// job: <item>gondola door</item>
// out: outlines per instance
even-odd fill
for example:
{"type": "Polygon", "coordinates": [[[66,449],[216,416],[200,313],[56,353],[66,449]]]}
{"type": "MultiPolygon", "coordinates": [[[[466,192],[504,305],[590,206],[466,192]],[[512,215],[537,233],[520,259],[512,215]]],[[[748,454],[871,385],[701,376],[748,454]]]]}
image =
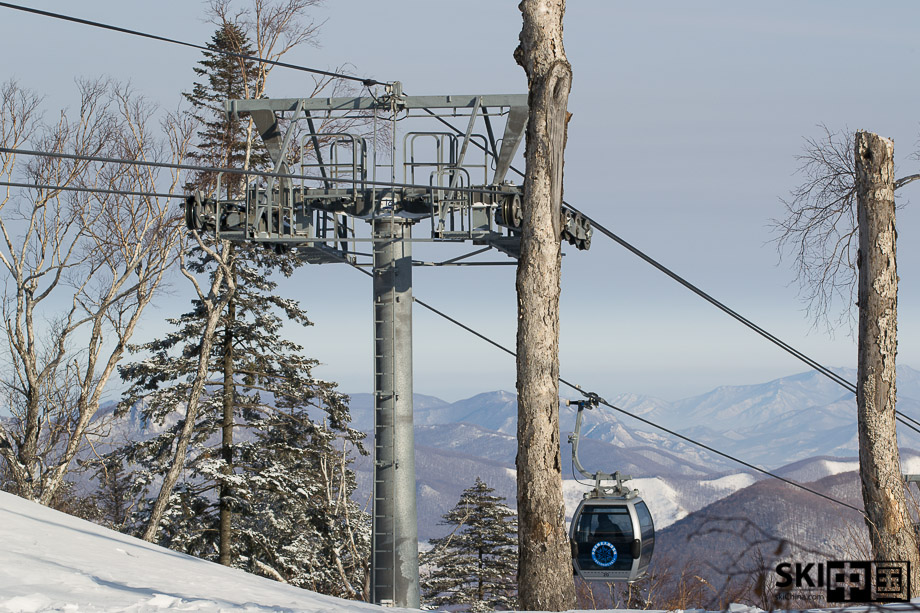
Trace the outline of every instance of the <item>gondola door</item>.
{"type": "Polygon", "coordinates": [[[650,556],[652,543],[644,552],[645,545],[641,540],[645,521],[640,521],[640,516],[650,516],[642,500],[588,499],[581,503],[573,519],[571,535],[573,540],[574,566],[576,573],[586,580],[633,581],[645,574],[650,556]],[[636,504],[643,506],[644,513],[636,513],[636,504]]]}

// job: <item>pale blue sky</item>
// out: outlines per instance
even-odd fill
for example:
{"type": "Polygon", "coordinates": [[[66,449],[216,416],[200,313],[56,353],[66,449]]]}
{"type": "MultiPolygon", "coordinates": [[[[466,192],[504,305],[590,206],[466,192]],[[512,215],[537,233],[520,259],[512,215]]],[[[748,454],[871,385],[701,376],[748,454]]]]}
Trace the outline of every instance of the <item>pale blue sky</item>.
{"type": "MultiPolygon", "coordinates": [[[[872,4],[840,1],[755,3],[570,0],[565,23],[566,48],[574,73],[569,111],[573,112],[566,155],[566,199],[743,314],[829,366],[855,366],[855,343],[844,330],[831,339],[804,317],[788,264],[779,265],[769,229],[769,220],[783,213],[780,201],[799,180],[793,175],[805,136],[819,136],[817,124],[870,130],[895,139],[899,175],[916,172],[920,87],[917,79],[919,3],[904,1],[872,4]]],[[[629,391],[675,399],[727,384],[756,383],[805,369],[802,365],[607,240],[597,237],[589,253],[569,250],[564,262],[561,357],[562,375],[606,396],[629,391]]],[[[331,0],[315,14],[324,22],[319,47],[295,50],[285,60],[328,69],[349,62],[358,73],[382,80],[400,80],[411,94],[526,92],[524,74],[511,57],[521,25],[516,2],[419,0],[391,2],[331,0]]],[[[105,74],[127,80],[166,107],[174,107],[193,81],[197,51],[0,9],[0,30],[7,60],[2,74],[46,94],[49,108],[73,103],[73,77],[105,74]]],[[[371,288],[366,277],[341,266],[303,268],[282,290],[302,300],[317,325],[299,338],[324,365],[317,373],[354,392],[371,390],[371,288]]],[[[455,400],[487,389],[514,389],[514,364],[510,358],[417,307],[415,318],[415,381],[417,391],[455,400]]],[[[415,295],[513,347],[515,331],[514,268],[502,268],[416,270],[415,295]]],[[[32,0],[29,5],[199,43],[209,40],[213,27],[201,20],[206,4],[187,0],[151,3],[92,0],[73,2],[32,0]]],[[[920,240],[920,214],[910,203],[899,213],[900,361],[920,367],[920,240]]],[[[272,97],[294,97],[308,92],[304,75],[278,68],[273,75],[272,97]]],[[[185,305],[176,295],[151,314],[142,334],[156,332],[156,319],[185,305]]],[[[914,186],[904,189],[902,203],[920,199],[914,186]]],[[[437,246],[416,252],[435,259],[437,246]]]]}

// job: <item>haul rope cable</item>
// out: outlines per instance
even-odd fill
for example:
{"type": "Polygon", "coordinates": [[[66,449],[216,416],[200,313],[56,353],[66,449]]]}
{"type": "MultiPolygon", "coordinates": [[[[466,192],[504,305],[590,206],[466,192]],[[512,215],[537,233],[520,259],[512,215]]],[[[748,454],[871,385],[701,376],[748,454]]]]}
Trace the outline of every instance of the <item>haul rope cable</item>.
{"type": "MultiPolygon", "coordinates": [[[[856,386],[742,316],[649,256],[631,244],[607,229],[589,216],[563,200],[564,204],[587,220],[606,236],[734,318],[854,394],[857,394],[856,386]]],[[[367,87],[386,84],[375,79],[368,79],[282,62],[219,50],[187,42],[84,19],[3,2],[0,2],[0,6],[39,15],[180,45],[210,52],[217,52],[243,59],[272,64],[277,66],[360,82],[367,87]]],[[[464,133],[429,109],[423,110],[460,135],[464,133]]],[[[523,177],[524,173],[511,165],[509,169],[523,177]]],[[[897,411],[896,413],[920,425],[918,421],[897,411]]],[[[488,151],[481,143],[471,141],[478,148],[488,151]]],[[[410,187],[394,183],[389,185],[396,187],[410,187]]],[[[265,176],[279,176],[267,172],[265,176]]],[[[311,180],[324,180],[310,177],[311,180]]]]}
{"type": "MultiPolygon", "coordinates": [[[[642,251],[563,199],[562,203],[583,217],[603,234],[635,255],[749,328],[844,388],[853,394],[857,394],[857,386],[790,345],[738,313],[642,251]]],[[[920,422],[896,409],[895,412],[898,419],[902,424],[919,433],[920,431],[905,419],[920,427],[920,422]]],[[[457,133],[462,134],[460,130],[442,118],[428,111],[434,117],[457,133]]],[[[524,173],[514,166],[508,168],[523,177],[524,173]]],[[[481,150],[487,151],[481,143],[470,141],[481,150]]]]}
{"type": "Polygon", "coordinates": [[[103,163],[126,164],[148,167],[244,175],[274,178],[284,178],[314,181],[321,181],[367,185],[374,187],[386,187],[446,191],[481,194],[506,195],[507,192],[486,188],[459,187],[449,188],[420,184],[416,184],[369,180],[346,177],[339,178],[265,171],[247,170],[235,168],[211,167],[172,162],[158,162],[142,160],[135,160],[32,150],[16,148],[0,147],[0,153],[19,154],[31,156],[70,159],[103,163]]]}
{"type": "Polygon", "coordinates": [[[160,193],[87,187],[89,186],[68,186],[30,183],[24,183],[0,181],[0,187],[8,187],[54,191],[81,192],[132,196],[152,198],[178,198],[184,199],[188,196],[183,194],[160,193]]]}
{"type": "MultiPolygon", "coordinates": [[[[615,234],[568,203],[563,203],[587,219],[604,234],[642,259],[734,318],[845,388],[852,393],[856,394],[856,387],[832,371],[741,315],[615,234]]],[[[104,163],[121,163],[155,167],[212,172],[221,172],[280,178],[293,178],[309,180],[329,180],[350,183],[363,182],[354,178],[331,179],[321,177],[228,168],[208,167],[177,163],[156,162],[48,152],[0,147],[0,153],[6,153],[92,161],[104,163]]],[[[45,189],[57,189],[65,191],[80,191],[145,196],[179,198],[184,197],[176,194],[158,194],[139,192],[126,192],[117,190],[87,189],[74,187],[0,182],[0,186],[45,189]]],[[[920,433],[920,422],[896,409],[895,413],[898,421],[913,431],[920,433]]],[[[362,181],[366,184],[395,187],[427,188],[431,186],[386,182],[362,181]]],[[[478,190],[457,187],[456,191],[473,191],[485,193],[491,190],[478,190]]],[[[442,120],[447,125],[456,130],[454,126],[442,120]]],[[[510,168],[520,174],[518,168],[510,168]]]]}
{"type": "MultiPolygon", "coordinates": [[[[564,201],[562,202],[589,221],[604,234],[633,253],[752,329],[855,394],[857,387],[749,321],[671,271],[640,250],[603,227],[592,218],[564,201]]],[[[385,84],[374,79],[368,79],[261,58],[214,49],[187,42],[93,21],[8,3],[0,2],[0,6],[39,15],[184,46],[206,51],[222,53],[234,57],[327,76],[360,82],[367,87],[385,84]]],[[[646,423],[755,470],[862,513],[856,507],[832,498],[709,447],[603,401],[603,404],[646,423]]],[[[517,354],[417,299],[413,299],[422,306],[446,318],[512,355],[517,354]]],[[[424,110],[459,133],[457,128],[429,110],[424,110]]],[[[561,382],[583,393],[578,387],[560,378],[561,382]]],[[[896,410],[896,413],[920,425],[918,421],[896,410]]],[[[395,187],[418,187],[413,185],[389,183],[395,187]]],[[[314,180],[324,180],[318,177],[293,177],[314,180]]],[[[919,432],[920,431],[901,419],[901,423],[919,432]]],[[[509,168],[524,177],[521,171],[512,166],[509,168]]],[[[19,186],[23,185],[0,183],[0,185],[19,186]]],[[[278,176],[274,173],[265,173],[265,176],[278,176]]],[[[484,148],[480,143],[474,143],[477,147],[484,148]]],[[[262,174],[251,171],[245,174],[262,174]]],[[[177,197],[171,194],[162,197],[177,197]]],[[[177,169],[187,165],[176,165],[177,169]]]]}
{"type": "MultiPolygon", "coordinates": [[[[607,402],[595,394],[585,391],[579,386],[560,377],[559,381],[589,398],[597,399],[599,403],[694,445],[768,476],[856,511],[864,515],[859,509],[849,504],[790,480],[693,439],[607,402]]],[[[158,197],[186,197],[172,194],[160,194],[137,192],[127,192],[116,190],[106,190],[94,188],[59,186],[47,186],[0,182],[0,186],[27,187],[73,191],[95,192],[158,197]]],[[[516,357],[516,353],[483,334],[455,319],[418,298],[413,296],[414,302],[510,355],[516,357]]],[[[368,276],[374,276],[371,272],[365,270],[342,258],[342,261],[368,276]]]]}
{"type": "MultiPolygon", "coordinates": [[[[596,394],[584,391],[580,386],[569,381],[560,376],[558,380],[562,383],[586,397],[655,428],[679,438],[691,444],[699,447],[751,469],[795,487],[856,511],[865,517],[864,512],[856,507],[764,469],[681,434],[666,427],[641,417],[608,402],[596,394]]],[[[513,357],[517,356],[516,352],[416,297],[412,297],[413,301],[426,309],[513,357]]],[[[374,276],[371,272],[352,265],[354,269],[368,276],[374,276]]],[[[351,263],[343,259],[344,263],[351,263]]]]}
{"type": "MultiPolygon", "coordinates": [[[[854,394],[857,394],[856,386],[742,316],[652,258],[631,244],[607,229],[594,219],[563,200],[564,204],[585,218],[603,234],[726,313],[854,394]]],[[[0,2],[0,6],[53,18],[143,37],[211,52],[217,52],[243,59],[267,63],[277,66],[360,82],[368,88],[385,83],[375,79],[368,79],[282,62],[219,50],[187,42],[84,19],[3,2],[0,2]]],[[[429,109],[423,110],[460,135],[464,133],[429,109]]],[[[523,178],[524,173],[514,166],[509,168],[523,178]]],[[[919,425],[919,421],[896,411],[900,415],[919,425]]],[[[482,144],[472,141],[475,146],[483,150],[488,151],[482,144]]],[[[395,187],[409,187],[408,184],[386,184],[395,187]]],[[[261,176],[278,176],[271,172],[261,176]]],[[[310,180],[323,180],[323,178],[310,177],[310,180]]]]}
{"type": "Polygon", "coordinates": [[[4,2],[0,2],[0,7],[8,8],[38,15],[122,33],[201,50],[211,53],[218,53],[239,59],[248,60],[320,75],[359,82],[366,86],[381,85],[385,83],[369,78],[365,78],[278,61],[209,47],[140,31],[53,12],[23,6],[4,2]]]}
{"type": "MultiPolygon", "coordinates": [[[[687,442],[768,476],[828,500],[856,511],[862,515],[865,515],[863,511],[854,506],[812,489],[783,477],[707,445],[614,405],[608,402],[596,394],[584,391],[580,386],[559,376],[559,382],[573,389],[587,398],[592,399],[610,408],[687,442]]],[[[417,298],[413,298],[414,302],[465,330],[510,355],[516,357],[516,353],[499,343],[417,298]]],[[[366,271],[360,270],[366,274],[371,274],[366,271]]]]}

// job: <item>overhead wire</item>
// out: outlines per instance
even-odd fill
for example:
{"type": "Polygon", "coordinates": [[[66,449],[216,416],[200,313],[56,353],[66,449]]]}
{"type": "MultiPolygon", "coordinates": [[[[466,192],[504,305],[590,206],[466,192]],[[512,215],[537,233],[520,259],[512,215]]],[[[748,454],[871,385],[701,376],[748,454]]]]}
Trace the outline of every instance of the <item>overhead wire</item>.
{"type": "MultiPolygon", "coordinates": [[[[581,213],[601,232],[645,261],[733,317],[794,355],[851,392],[856,394],[856,387],[829,369],[818,363],[739,314],[613,233],[593,219],[581,213]]],[[[20,154],[106,163],[119,163],[211,172],[226,172],[232,174],[251,174],[257,176],[295,178],[311,180],[323,180],[328,178],[279,173],[212,167],[175,163],[156,162],[40,151],[0,147],[0,153],[20,154]]],[[[186,198],[180,194],[115,190],[99,188],[6,182],[0,181],[0,186],[10,187],[111,194],[147,197],[186,198]]],[[[480,338],[503,350],[509,351],[470,328],[438,311],[422,301],[418,301],[420,305],[435,312],[480,338]]],[[[896,409],[896,417],[901,424],[920,435],[920,422],[896,409]]],[[[391,186],[422,187],[416,185],[369,181],[370,184],[391,186]]],[[[357,179],[344,178],[339,181],[355,183],[357,179]]],[[[512,166],[517,173],[521,172],[512,166]]]]}
{"type": "MultiPolygon", "coordinates": [[[[807,364],[820,373],[828,377],[852,393],[856,394],[856,386],[845,379],[741,315],[612,232],[592,218],[566,203],[565,204],[584,217],[603,234],[696,294],[807,364]]],[[[222,172],[230,174],[243,174],[265,177],[333,181],[355,184],[360,183],[378,186],[412,188],[429,188],[430,186],[379,181],[365,181],[353,178],[332,178],[316,176],[203,166],[178,163],[155,162],[144,160],[134,160],[0,147],[0,153],[18,154],[106,163],[119,163],[153,167],[210,172],[222,172]]],[[[178,194],[104,189],[79,186],[68,186],[0,181],[0,186],[9,187],[124,195],[146,197],[183,198],[188,196],[178,194]]],[[[920,422],[896,409],[896,420],[909,429],[920,434],[920,422]]],[[[456,191],[466,191],[472,189],[457,187],[456,191]]],[[[448,126],[457,129],[447,122],[443,122],[448,126]]],[[[518,169],[510,167],[516,172],[521,173],[518,169]]],[[[484,190],[471,190],[479,192],[484,190]]]]}
{"type": "MultiPolygon", "coordinates": [[[[595,399],[601,404],[659,430],[712,453],[770,477],[839,505],[844,506],[864,515],[862,510],[845,502],[791,480],[691,438],[676,431],[634,414],[611,403],[599,396],[586,391],[580,386],[560,376],[558,381],[586,397],[595,399]]],[[[417,298],[413,298],[414,302],[444,319],[454,324],[511,356],[517,356],[515,352],[458,320],[426,303],[417,298]]],[[[371,275],[368,271],[361,270],[366,274],[371,275]]]]}
{"type": "MultiPolygon", "coordinates": [[[[639,416],[608,402],[596,394],[586,393],[581,386],[559,377],[561,383],[588,397],[593,397],[601,404],[650,426],[712,453],[770,477],[861,513],[863,512],[854,506],[807,487],[691,438],[676,431],[639,416]]],[[[185,197],[174,194],[164,194],[72,186],[57,186],[4,182],[0,182],[0,186],[5,186],[61,190],[66,191],[78,191],[159,197],[185,197]]],[[[511,356],[516,357],[515,352],[420,299],[414,297],[413,301],[429,311],[450,322],[511,356]]],[[[904,425],[919,433],[920,429],[900,418],[904,425]]],[[[371,273],[343,259],[365,275],[372,276],[371,273]]],[[[67,154],[54,154],[61,157],[74,157],[67,154]]],[[[129,160],[119,160],[125,163],[134,163],[129,160]]],[[[43,152],[29,152],[41,156],[43,152]]],[[[917,421],[905,416],[916,424],[920,425],[917,421]]],[[[79,156],[81,160],[92,156],[79,156]]],[[[0,151],[8,152],[3,147],[0,151]]]]}
{"type": "MultiPolygon", "coordinates": [[[[864,515],[862,510],[854,506],[772,472],[693,439],[687,436],[616,406],[597,395],[586,391],[580,386],[560,376],[558,381],[588,398],[595,399],[601,404],[650,426],[717,455],[792,486],[820,497],[836,504],[844,506],[864,515]]],[[[429,311],[473,335],[512,357],[516,357],[517,353],[491,338],[416,297],[413,297],[413,301],[429,311]]],[[[352,265],[355,270],[372,277],[373,273],[352,265]]],[[[351,263],[343,258],[343,262],[351,263]]]]}
{"type": "Polygon", "coordinates": [[[54,191],[79,192],[132,196],[152,198],[179,198],[184,199],[188,197],[183,194],[178,194],[121,190],[101,188],[96,188],[85,186],[68,186],[44,184],[12,182],[0,181],[0,187],[8,187],[54,191]]]}
{"type": "MultiPolygon", "coordinates": [[[[856,386],[828,368],[804,354],[730,308],[609,230],[594,219],[567,202],[562,202],[587,220],[603,234],[688,289],[811,367],[853,393],[857,393],[856,386]]],[[[326,76],[359,82],[369,88],[375,85],[385,85],[382,81],[329,71],[217,49],[180,40],[95,21],[0,1],[0,6],[38,15],[169,43],[205,51],[220,53],[233,57],[326,76]]],[[[247,171],[245,173],[259,176],[300,178],[310,180],[331,180],[325,177],[297,176],[247,171]]],[[[173,168],[233,173],[236,169],[221,169],[175,164],[173,168]]],[[[361,182],[378,186],[403,187],[426,187],[417,185],[368,181],[361,182]]],[[[459,134],[463,132],[429,109],[423,110],[459,134]]],[[[918,421],[897,410],[897,414],[911,420],[915,424],[920,425],[918,421]]],[[[524,172],[511,165],[510,169],[523,178],[524,172]]],[[[355,179],[330,179],[340,182],[360,182],[355,179]]],[[[472,140],[475,146],[488,152],[485,146],[472,140]]],[[[139,161],[132,162],[154,166],[159,164],[139,161]]],[[[21,153],[36,154],[21,149],[21,153]]],[[[87,156],[79,159],[92,159],[87,156]]],[[[6,153],[10,150],[0,149],[6,153]]]]}
{"type": "MultiPolygon", "coordinates": [[[[823,498],[854,510],[862,514],[861,510],[849,504],[795,482],[703,443],[616,406],[598,396],[591,394],[602,404],[612,409],[680,439],[753,470],[823,498]]],[[[173,194],[162,194],[82,187],[54,186],[0,182],[0,186],[40,188],[67,191],[76,191],[159,197],[185,197],[173,194]]],[[[413,301],[426,309],[461,328],[515,358],[517,353],[418,298],[414,297],[413,301]]],[[[560,377],[558,381],[583,394],[588,395],[580,386],[560,377]]],[[[374,276],[371,272],[365,270],[349,262],[357,270],[368,276],[374,276]]],[[[917,431],[920,431],[909,424],[905,424],[917,431]]]]}
{"type": "Polygon", "coordinates": [[[88,26],[173,44],[204,51],[211,53],[217,53],[236,58],[315,74],[330,77],[359,82],[366,86],[381,85],[385,83],[370,78],[366,78],[279,61],[205,46],[180,40],[104,23],[63,14],[5,2],[0,2],[1,7],[88,26]]]}
{"type": "MultiPolygon", "coordinates": [[[[366,87],[386,84],[378,80],[302,66],[285,62],[222,50],[144,32],[62,14],[4,2],[0,2],[1,7],[182,46],[204,51],[220,53],[232,57],[340,79],[360,82],[366,87]]],[[[588,215],[564,201],[565,205],[581,215],[606,236],[720,309],[850,391],[856,393],[854,385],[721,303],[629,243],[608,230],[588,215]]],[[[769,476],[861,513],[859,509],[715,449],[615,406],[600,399],[604,405],[709,451],[769,476]]],[[[180,197],[174,194],[160,194],[91,188],[0,182],[0,186],[25,187],[164,197],[180,197]]],[[[417,303],[513,356],[517,354],[418,299],[413,299],[417,303]]],[[[234,169],[219,169],[180,164],[158,164],[137,160],[121,162],[148,165],[160,165],[180,169],[191,169],[215,172],[233,172],[234,169]]],[[[238,174],[251,174],[259,176],[298,178],[313,180],[329,180],[323,177],[293,176],[288,174],[247,171],[238,174]]],[[[424,110],[458,133],[463,133],[454,126],[428,109],[424,110]]],[[[426,187],[392,182],[385,185],[393,187],[426,187]]],[[[580,387],[560,378],[560,382],[584,394],[580,387]]],[[[44,156],[48,153],[16,150],[20,153],[44,156]]],[[[339,181],[380,185],[379,181],[339,181]]],[[[523,177],[523,172],[512,166],[511,170],[523,177]]],[[[916,424],[920,423],[907,416],[903,416],[916,424]]],[[[920,432],[902,419],[902,423],[920,432]]],[[[90,156],[82,156],[76,159],[90,159],[90,156]]],[[[485,149],[477,141],[476,146],[485,149]]]]}
{"type": "MultiPolygon", "coordinates": [[[[585,213],[563,199],[562,203],[574,212],[580,215],[602,234],[626,249],[667,276],[782,349],[853,394],[857,394],[857,386],[840,375],[797,349],[729,307],[613,232],[585,213]]],[[[896,420],[920,435],[920,422],[901,411],[896,409],[896,420]]],[[[446,126],[450,128],[457,134],[464,134],[459,128],[429,110],[424,109],[433,117],[446,126]]],[[[508,168],[523,178],[525,174],[513,165],[508,168]]],[[[473,144],[483,151],[489,152],[481,143],[471,140],[473,144]]]]}

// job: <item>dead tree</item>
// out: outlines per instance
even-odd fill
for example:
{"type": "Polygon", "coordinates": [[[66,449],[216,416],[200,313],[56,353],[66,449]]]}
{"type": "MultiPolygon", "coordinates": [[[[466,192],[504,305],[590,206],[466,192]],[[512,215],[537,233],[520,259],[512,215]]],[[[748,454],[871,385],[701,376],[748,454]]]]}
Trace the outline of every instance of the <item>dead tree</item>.
{"type": "Polygon", "coordinates": [[[859,323],[857,398],[860,470],[863,497],[874,558],[878,560],[905,560],[911,563],[912,596],[920,594],[920,557],[906,501],[895,429],[897,328],[897,289],[896,242],[893,155],[893,141],[868,132],[857,132],[855,136],[855,169],[859,247],[857,259],[859,323]]]}
{"type": "Polygon", "coordinates": [[[893,179],[893,142],[869,133],[835,133],[825,128],[826,139],[808,141],[800,170],[806,177],[805,183],[793,191],[791,200],[787,202],[787,218],[774,224],[781,234],[778,242],[781,249],[791,248],[811,314],[834,328],[851,316],[854,296],[858,298],[858,369],[857,396],[862,490],[874,559],[911,560],[913,595],[919,593],[917,540],[907,512],[904,484],[900,469],[895,424],[896,381],[895,376],[897,309],[896,237],[894,193],[919,178],[920,174],[893,179]],[[832,304],[839,298],[845,303],[842,316],[831,322],[832,304]]]}
{"type": "Polygon", "coordinates": [[[560,234],[564,150],[567,124],[567,102],[571,81],[571,70],[562,45],[565,0],[524,0],[518,5],[523,15],[523,27],[514,57],[528,75],[530,116],[526,136],[526,173],[524,185],[522,241],[516,283],[518,302],[517,363],[518,418],[517,493],[519,520],[519,557],[518,588],[521,607],[525,610],[561,611],[573,608],[576,602],[569,541],[565,528],[562,488],[559,433],[558,356],[561,251],[560,234]]]}

